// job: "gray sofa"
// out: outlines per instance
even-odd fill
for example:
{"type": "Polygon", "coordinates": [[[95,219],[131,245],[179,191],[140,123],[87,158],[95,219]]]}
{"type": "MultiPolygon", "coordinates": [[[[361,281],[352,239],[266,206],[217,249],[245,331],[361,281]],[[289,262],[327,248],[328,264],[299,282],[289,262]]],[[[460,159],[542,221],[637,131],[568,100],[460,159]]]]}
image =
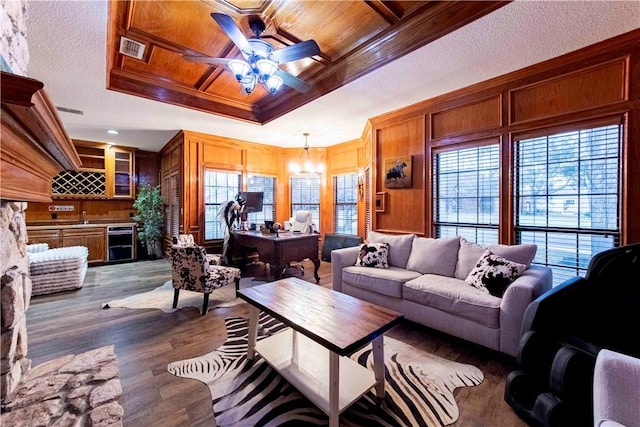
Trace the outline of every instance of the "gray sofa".
{"type": "Polygon", "coordinates": [[[412,234],[393,235],[370,231],[368,242],[373,243],[388,243],[388,268],[374,268],[355,265],[361,252],[359,246],[334,250],[331,254],[333,289],[400,312],[407,319],[512,356],[517,356],[520,337],[520,329],[525,310],[530,302],[552,287],[552,272],[550,268],[530,264],[537,249],[535,245],[491,245],[487,248],[471,243],[460,237],[441,239],[418,237],[412,234]],[[525,266],[522,273],[506,289],[501,297],[492,295],[465,282],[486,253],[487,249],[503,258],[525,266]]]}

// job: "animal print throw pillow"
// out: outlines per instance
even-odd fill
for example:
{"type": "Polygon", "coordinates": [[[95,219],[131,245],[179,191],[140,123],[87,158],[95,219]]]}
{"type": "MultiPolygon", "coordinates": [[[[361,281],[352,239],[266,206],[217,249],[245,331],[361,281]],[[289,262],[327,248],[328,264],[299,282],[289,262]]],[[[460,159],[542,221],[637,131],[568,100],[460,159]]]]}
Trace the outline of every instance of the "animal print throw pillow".
{"type": "Polygon", "coordinates": [[[355,265],[365,267],[383,268],[385,269],[389,268],[388,261],[389,247],[390,247],[389,243],[363,243],[360,247],[360,251],[357,259],[355,265]]]}
{"type": "Polygon", "coordinates": [[[495,254],[488,250],[486,250],[474,267],[465,280],[466,283],[494,296],[501,298],[509,285],[527,269],[526,265],[513,262],[495,254]]]}

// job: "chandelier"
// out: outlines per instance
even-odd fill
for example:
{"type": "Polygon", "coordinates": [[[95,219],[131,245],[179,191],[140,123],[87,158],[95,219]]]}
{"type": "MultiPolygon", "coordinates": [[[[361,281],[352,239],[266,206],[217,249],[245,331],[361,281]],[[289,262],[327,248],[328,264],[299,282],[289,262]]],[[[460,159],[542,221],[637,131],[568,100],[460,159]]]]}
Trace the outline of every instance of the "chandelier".
{"type": "Polygon", "coordinates": [[[303,133],[305,140],[305,144],[303,148],[303,152],[301,154],[301,162],[291,162],[289,165],[289,170],[294,174],[321,174],[324,170],[324,165],[322,162],[314,163],[310,160],[309,151],[308,139],[309,133],[303,133]]]}
{"type": "Polygon", "coordinates": [[[278,69],[278,64],[270,59],[269,56],[274,50],[271,45],[259,39],[249,39],[248,42],[251,46],[252,50],[251,54],[247,55],[245,60],[236,59],[229,61],[228,66],[238,81],[242,86],[243,91],[247,94],[251,94],[255,87],[259,82],[269,93],[275,94],[281,86],[283,82],[282,78],[274,74],[278,69]]]}

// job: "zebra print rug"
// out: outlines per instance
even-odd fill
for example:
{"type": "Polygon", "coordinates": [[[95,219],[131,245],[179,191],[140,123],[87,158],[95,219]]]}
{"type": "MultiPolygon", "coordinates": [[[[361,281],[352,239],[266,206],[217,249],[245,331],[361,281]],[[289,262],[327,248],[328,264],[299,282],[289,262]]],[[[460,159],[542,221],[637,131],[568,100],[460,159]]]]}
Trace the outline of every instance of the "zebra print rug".
{"type": "MultiPolygon", "coordinates": [[[[328,425],[328,417],[285,380],[258,355],[253,364],[247,367],[246,358],[248,334],[248,322],[246,318],[232,317],[225,319],[229,339],[216,350],[200,357],[174,362],[168,365],[168,371],[176,376],[199,380],[208,386],[212,395],[214,415],[218,426],[328,425]]],[[[386,397],[381,406],[376,403],[375,394],[372,389],[340,415],[340,426],[444,426],[455,422],[460,414],[452,393],[455,388],[480,384],[484,377],[479,369],[471,365],[454,362],[426,353],[392,338],[384,337],[384,350],[386,373],[386,397]]],[[[259,323],[258,341],[286,328],[282,323],[261,312],[259,323]]],[[[373,357],[370,344],[350,357],[371,369],[373,357]]]]}

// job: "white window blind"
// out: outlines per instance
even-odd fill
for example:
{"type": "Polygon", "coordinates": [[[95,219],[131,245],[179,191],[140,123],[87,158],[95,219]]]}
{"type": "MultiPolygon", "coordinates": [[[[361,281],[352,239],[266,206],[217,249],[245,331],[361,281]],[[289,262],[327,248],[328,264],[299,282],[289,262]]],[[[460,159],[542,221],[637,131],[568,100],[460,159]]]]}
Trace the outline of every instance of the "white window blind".
{"type": "Polygon", "coordinates": [[[218,211],[223,202],[234,200],[240,190],[241,180],[241,175],[237,172],[230,172],[205,169],[204,176],[205,225],[205,240],[224,238],[224,231],[217,217],[218,211]]]}
{"type": "Polygon", "coordinates": [[[518,242],[536,244],[538,249],[534,262],[553,268],[554,285],[576,275],[584,276],[591,257],[597,253],[619,245],[620,225],[620,161],[621,125],[616,124],[588,129],[558,133],[516,141],[515,149],[515,172],[514,177],[516,214],[515,221],[518,242]]]}
{"type": "Polygon", "coordinates": [[[338,175],[333,177],[334,202],[333,220],[335,233],[348,234],[357,234],[357,174],[346,174],[344,175],[338,175]]]}
{"type": "Polygon", "coordinates": [[[483,244],[497,243],[498,237],[500,177],[499,148],[497,144],[434,153],[433,166],[434,221],[436,236],[441,238],[461,236],[472,242],[483,244]]]}
{"type": "Polygon", "coordinates": [[[316,230],[319,230],[320,226],[320,178],[315,176],[305,176],[301,177],[291,177],[291,216],[294,216],[295,212],[299,210],[308,210],[312,212],[313,224],[315,224],[316,230]]]}

